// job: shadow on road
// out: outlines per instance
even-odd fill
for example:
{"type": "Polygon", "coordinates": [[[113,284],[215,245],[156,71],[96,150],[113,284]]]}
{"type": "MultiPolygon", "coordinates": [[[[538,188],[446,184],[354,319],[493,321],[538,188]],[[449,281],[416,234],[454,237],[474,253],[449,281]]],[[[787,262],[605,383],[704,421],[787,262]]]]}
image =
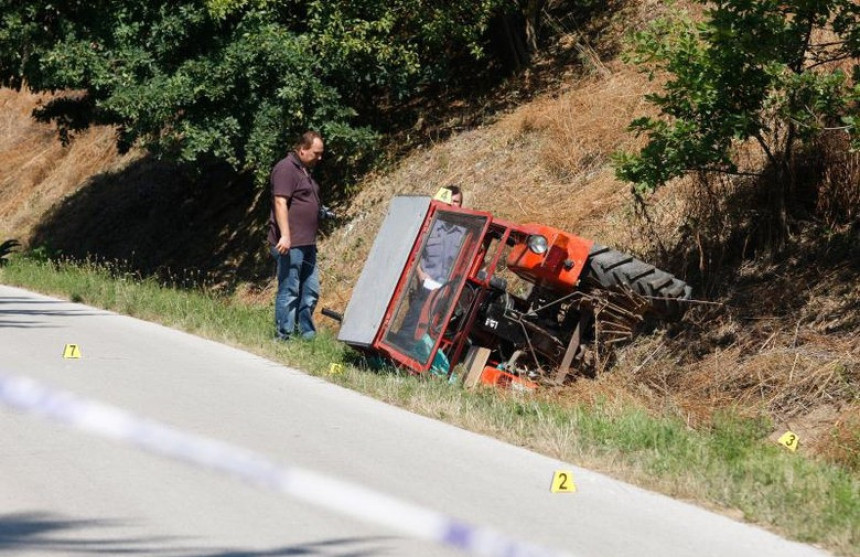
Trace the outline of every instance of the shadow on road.
{"type": "Polygon", "coordinates": [[[65,518],[51,513],[29,512],[0,515],[0,553],[18,554],[25,552],[29,554],[88,555],[169,555],[173,557],[269,557],[292,556],[361,557],[389,553],[379,544],[389,538],[342,538],[274,548],[245,550],[237,548],[197,547],[186,545],[177,537],[120,537],[84,535],[84,531],[100,529],[104,531],[114,527],[129,527],[126,523],[114,520],[65,518]]]}
{"type": "Polygon", "coordinates": [[[108,312],[92,309],[52,309],[49,307],[67,302],[51,300],[38,300],[14,297],[0,297],[0,328],[35,328],[40,327],[49,328],[54,326],[32,318],[41,316],[48,317],[83,317],[103,315],[109,315],[108,312]],[[1,305],[12,303],[18,305],[39,306],[47,306],[43,308],[24,309],[20,308],[6,309],[1,305]]]}

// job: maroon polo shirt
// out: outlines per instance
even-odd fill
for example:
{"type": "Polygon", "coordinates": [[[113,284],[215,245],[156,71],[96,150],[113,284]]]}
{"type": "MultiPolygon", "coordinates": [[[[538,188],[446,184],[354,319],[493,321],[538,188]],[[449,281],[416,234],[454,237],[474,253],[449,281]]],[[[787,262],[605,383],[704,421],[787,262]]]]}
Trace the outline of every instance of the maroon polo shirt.
{"type": "Polygon", "coordinates": [[[274,197],[278,196],[287,198],[289,233],[292,247],[315,245],[319,221],[320,202],[319,197],[319,187],[294,151],[276,164],[271,173],[270,182],[272,190],[272,207],[270,215],[268,239],[271,246],[276,245],[281,235],[275,218],[274,197]]]}

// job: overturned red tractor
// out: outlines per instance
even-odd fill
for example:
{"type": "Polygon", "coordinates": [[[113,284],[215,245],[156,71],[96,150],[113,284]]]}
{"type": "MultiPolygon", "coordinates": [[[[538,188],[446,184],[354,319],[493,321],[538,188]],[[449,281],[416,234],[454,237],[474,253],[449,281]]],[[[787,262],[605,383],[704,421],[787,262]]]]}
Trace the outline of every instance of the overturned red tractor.
{"type": "Polygon", "coordinates": [[[451,375],[457,366],[467,384],[479,382],[532,388],[540,384],[562,384],[575,373],[591,374],[604,366],[613,344],[630,339],[650,318],[671,319],[681,315],[692,291],[689,286],[672,275],[632,257],[552,227],[534,224],[518,225],[496,219],[489,213],[456,207],[422,196],[394,197],[342,318],[338,339],[366,354],[380,356],[413,372],[451,375]]]}

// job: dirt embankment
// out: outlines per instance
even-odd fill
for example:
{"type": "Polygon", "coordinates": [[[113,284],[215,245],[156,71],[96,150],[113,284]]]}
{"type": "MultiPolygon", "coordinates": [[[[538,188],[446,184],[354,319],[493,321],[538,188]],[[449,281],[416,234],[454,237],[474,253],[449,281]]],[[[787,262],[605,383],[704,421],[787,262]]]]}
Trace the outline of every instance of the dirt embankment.
{"type": "MultiPolygon", "coordinates": [[[[706,425],[719,411],[730,409],[752,417],[766,417],[772,423],[775,438],[789,428],[803,439],[805,449],[860,469],[860,280],[860,227],[828,237],[812,222],[798,226],[789,252],[778,261],[759,262],[729,257],[720,265],[706,265],[709,273],[687,278],[695,284],[697,300],[684,321],[621,350],[615,368],[594,380],[578,381],[559,396],[587,400],[622,398],[658,412],[676,412],[693,426],[706,425]]],[[[635,147],[635,139],[624,131],[629,120],[648,111],[640,95],[650,84],[627,67],[607,65],[602,72],[568,83],[565,87],[499,117],[493,124],[473,129],[410,156],[387,174],[370,177],[347,210],[349,225],[334,231],[322,245],[324,304],[343,310],[390,198],[397,193],[434,193],[440,185],[455,183],[465,187],[467,205],[515,222],[542,222],[638,255],[681,276],[698,266],[697,244],[689,245],[688,215],[701,209],[701,191],[690,182],[681,179],[650,199],[645,220],[636,209],[628,186],[616,180],[608,163],[612,152],[635,147]]],[[[731,242],[729,231],[702,231],[730,239],[712,238],[712,243],[731,242]]]]}
{"type": "Polygon", "coordinates": [[[0,87],[0,176],[0,237],[19,237],[25,241],[47,212],[62,199],[77,192],[90,177],[125,165],[133,156],[121,157],[117,155],[113,130],[105,128],[92,129],[79,135],[68,147],[61,144],[53,126],[36,123],[32,117],[32,110],[47,98],[24,91],[18,92],[0,87]]]}

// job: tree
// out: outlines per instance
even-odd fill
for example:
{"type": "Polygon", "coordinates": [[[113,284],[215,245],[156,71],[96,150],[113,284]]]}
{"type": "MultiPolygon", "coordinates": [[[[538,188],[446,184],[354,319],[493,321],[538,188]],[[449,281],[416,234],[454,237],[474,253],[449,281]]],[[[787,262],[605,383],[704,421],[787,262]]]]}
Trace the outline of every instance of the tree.
{"type": "Polygon", "coordinates": [[[503,5],[502,0],[483,0],[455,3],[408,0],[379,1],[269,0],[151,0],[145,3],[116,0],[0,0],[0,85],[27,86],[36,91],[73,91],[39,110],[40,117],[58,122],[63,138],[92,123],[117,125],[119,146],[143,145],[159,156],[196,164],[222,160],[240,171],[253,171],[262,184],[272,163],[283,154],[293,137],[307,128],[320,130],[341,166],[353,168],[373,154],[378,132],[367,114],[379,97],[403,98],[415,93],[423,82],[447,79],[451,70],[444,62],[460,52],[475,59],[481,56],[483,35],[490,17],[503,5]]]}
{"type": "Polygon", "coordinates": [[[646,98],[660,109],[659,117],[642,117],[631,123],[630,130],[647,136],[647,144],[637,153],[619,153],[616,158],[616,174],[641,192],[652,191],[677,177],[690,173],[738,174],[752,169],[740,169],[736,161],[737,147],[749,141],[758,146],[768,164],[752,171],[768,178],[760,181],[770,189],[771,249],[780,249],[786,240],[796,183],[796,154],[805,144],[825,133],[848,133],[857,143],[860,119],[860,65],[860,5],[851,0],[723,0],[715,2],[698,1],[709,6],[701,24],[682,18],[658,20],[651,28],[636,35],[629,61],[643,65],[652,77],[667,76],[663,91],[646,98]]]}

